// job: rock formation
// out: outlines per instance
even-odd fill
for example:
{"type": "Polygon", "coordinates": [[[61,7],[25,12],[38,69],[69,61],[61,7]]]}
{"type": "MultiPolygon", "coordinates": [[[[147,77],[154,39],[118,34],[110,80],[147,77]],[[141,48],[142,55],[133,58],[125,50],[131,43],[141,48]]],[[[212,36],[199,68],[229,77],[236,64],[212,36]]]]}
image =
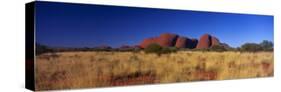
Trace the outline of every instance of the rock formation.
{"type": "Polygon", "coordinates": [[[219,45],[220,44],[219,40],[215,37],[212,36],[211,39],[211,46],[219,45]]]}
{"type": "Polygon", "coordinates": [[[201,36],[199,41],[196,47],[197,49],[201,49],[210,48],[212,46],[219,45],[220,43],[218,39],[217,38],[212,36],[208,34],[203,34],[205,35],[201,36]]]}
{"type": "Polygon", "coordinates": [[[197,45],[196,48],[201,49],[205,48],[209,48],[211,45],[211,36],[208,34],[203,34],[205,35],[201,36],[197,45]]]}
{"type": "Polygon", "coordinates": [[[147,38],[143,40],[139,46],[142,48],[145,48],[149,45],[153,43],[157,43],[157,38],[155,37],[151,38],[147,38]]]}
{"type": "Polygon", "coordinates": [[[139,48],[145,48],[149,45],[153,43],[159,44],[160,46],[165,47],[171,47],[184,48],[195,49],[193,48],[202,49],[209,48],[216,45],[220,45],[220,44],[219,40],[215,37],[208,34],[205,34],[200,37],[199,41],[196,39],[191,39],[187,37],[181,36],[174,34],[169,33],[165,33],[163,34],[162,34],[158,37],[147,38],[142,41],[139,46],[141,47],[139,48]]]}
{"type": "Polygon", "coordinates": [[[186,48],[189,42],[190,44],[191,40],[185,37],[178,37],[178,39],[176,41],[175,47],[180,48],[186,48]]]}
{"type": "Polygon", "coordinates": [[[169,47],[174,46],[178,37],[179,36],[175,34],[165,33],[163,34],[162,34],[158,37],[157,42],[160,46],[167,47],[169,47]]]}

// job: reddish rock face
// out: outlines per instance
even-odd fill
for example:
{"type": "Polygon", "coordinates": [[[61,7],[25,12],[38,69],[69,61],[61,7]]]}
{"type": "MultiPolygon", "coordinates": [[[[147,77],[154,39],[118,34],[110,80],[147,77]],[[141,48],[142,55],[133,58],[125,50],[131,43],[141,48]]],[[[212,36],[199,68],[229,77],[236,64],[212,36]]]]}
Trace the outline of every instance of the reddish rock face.
{"type": "Polygon", "coordinates": [[[211,46],[219,45],[220,44],[219,40],[215,37],[212,37],[211,40],[211,44],[212,42],[211,46]]]}
{"type": "Polygon", "coordinates": [[[185,37],[178,37],[176,41],[175,47],[180,48],[186,48],[188,43],[188,40],[191,40],[185,37]]]}
{"type": "Polygon", "coordinates": [[[175,47],[180,48],[187,48],[191,49],[195,48],[198,42],[198,40],[196,39],[190,39],[186,37],[178,37],[177,41],[176,42],[175,47]]]}
{"type": "Polygon", "coordinates": [[[200,49],[209,48],[211,45],[211,36],[208,34],[204,34],[204,35],[200,37],[199,43],[197,44],[196,48],[200,49]]]}
{"type": "Polygon", "coordinates": [[[176,41],[178,37],[179,36],[175,34],[165,33],[163,34],[161,34],[159,38],[158,37],[157,41],[160,46],[166,47],[170,47],[175,45],[176,43],[176,41]]]}
{"type": "Polygon", "coordinates": [[[145,48],[149,45],[153,43],[157,43],[157,38],[155,37],[151,38],[147,38],[143,40],[139,46],[142,48],[145,48]]]}
{"type": "Polygon", "coordinates": [[[199,49],[210,48],[211,46],[220,45],[220,44],[219,40],[215,37],[212,36],[208,34],[204,34],[203,37],[202,35],[197,46],[195,47],[199,49]]]}
{"type": "Polygon", "coordinates": [[[208,34],[203,34],[205,35],[201,36],[199,41],[196,39],[190,39],[186,37],[179,37],[178,35],[169,33],[164,33],[166,34],[161,34],[159,37],[147,38],[143,40],[139,46],[141,47],[139,48],[145,48],[149,45],[153,43],[156,43],[163,47],[172,47],[174,46],[178,48],[187,48],[192,49],[197,48],[201,49],[206,48],[210,48],[212,46],[216,45],[220,45],[220,44],[219,40],[215,37],[212,36],[208,34]]]}

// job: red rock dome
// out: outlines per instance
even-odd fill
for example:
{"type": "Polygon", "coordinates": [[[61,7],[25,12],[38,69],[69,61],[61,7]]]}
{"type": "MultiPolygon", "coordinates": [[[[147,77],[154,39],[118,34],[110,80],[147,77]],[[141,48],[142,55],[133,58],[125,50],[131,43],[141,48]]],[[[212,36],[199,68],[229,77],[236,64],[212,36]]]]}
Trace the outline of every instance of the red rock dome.
{"type": "Polygon", "coordinates": [[[142,48],[145,48],[149,45],[153,43],[157,43],[157,38],[155,37],[151,38],[147,38],[143,40],[139,46],[142,48]]]}
{"type": "Polygon", "coordinates": [[[176,43],[176,41],[178,37],[178,35],[169,33],[163,33],[165,34],[161,34],[157,40],[158,44],[161,46],[166,47],[170,47],[175,45],[176,43]]]}
{"type": "Polygon", "coordinates": [[[176,41],[175,47],[180,48],[186,48],[188,43],[188,40],[191,40],[185,37],[178,37],[176,41]]]}
{"type": "Polygon", "coordinates": [[[220,44],[219,40],[215,37],[212,36],[208,34],[205,34],[200,37],[199,41],[196,39],[190,39],[186,37],[182,36],[179,36],[175,34],[167,33],[163,33],[165,34],[162,34],[158,37],[147,38],[142,41],[139,46],[141,48],[145,48],[149,45],[153,43],[156,43],[163,47],[169,47],[186,48],[192,49],[195,48],[201,49],[206,48],[210,48],[211,46],[220,45],[220,44]]]}
{"type": "Polygon", "coordinates": [[[211,45],[211,36],[208,34],[203,34],[205,35],[201,36],[199,41],[196,47],[196,48],[200,49],[209,48],[211,45]]]}
{"type": "Polygon", "coordinates": [[[220,44],[219,40],[215,37],[212,37],[211,40],[211,44],[212,42],[211,46],[219,45],[220,44]]]}
{"type": "Polygon", "coordinates": [[[220,45],[220,44],[219,40],[215,37],[208,34],[203,34],[205,35],[201,36],[199,42],[196,47],[197,48],[199,49],[210,48],[211,46],[220,45]]]}

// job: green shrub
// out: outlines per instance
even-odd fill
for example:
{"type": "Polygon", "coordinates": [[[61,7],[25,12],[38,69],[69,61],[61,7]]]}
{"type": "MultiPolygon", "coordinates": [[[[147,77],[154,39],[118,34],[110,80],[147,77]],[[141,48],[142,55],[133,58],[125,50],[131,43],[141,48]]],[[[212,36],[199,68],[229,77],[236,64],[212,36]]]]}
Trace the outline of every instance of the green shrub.
{"type": "Polygon", "coordinates": [[[162,49],[163,48],[159,45],[155,43],[149,45],[143,50],[147,53],[158,53],[156,54],[161,53],[162,49]]]}
{"type": "Polygon", "coordinates": [[[177,52],[178,49],[175,47],[166,47],[162,48],[161,54],[162,54],[170,53],[177,52]]]}
{"type": "Polygon", "coordinates": [[[262,47],[263,51],[273,51],[273,43],[270,41],[265,40],[261,42],[260,45],[262,47]]]}
{"type": "Polygon", "coordinates": [[[163,47],[158,44],[154,43],[149,45],[143,50],[147,53],[156,53],[157,55],[166,54],[170,53],[178,51],[177,50],[177,48],[175,47],[163,47]]]}
{"type": "Polygon", "coordinates": [[[242,45],[240,49],[240,51],[248,51],[252,52],[261,51],[273,51],[273,43],[270,41],[265,40],[263,41],[262,42],[258,44],[254,43],[247,43],[242,45]]]}
{"type": "Polygon", "coordinates": [[[49,52],[53,52],[54,51],[50,48],[44,45],[38,44],[36,44],[36,55],[38,55],[49,52]]]}
{"type": "Polygon", "coordinates": [[[262,51],[263,50],[262,46],[258,45],[260,44],[252,43],[245,43],[247,44],[243,44],[240,49],[242,51],[248,51],[253,52],[262,51]]]}
{"type": "Polygon", "coordinates": [[[209,47],[210,51],[215,51],[220,52],[227,51],[227,50],[224,46],[220,45],[216,45],[212,46],[210,49],[209,47]]]}

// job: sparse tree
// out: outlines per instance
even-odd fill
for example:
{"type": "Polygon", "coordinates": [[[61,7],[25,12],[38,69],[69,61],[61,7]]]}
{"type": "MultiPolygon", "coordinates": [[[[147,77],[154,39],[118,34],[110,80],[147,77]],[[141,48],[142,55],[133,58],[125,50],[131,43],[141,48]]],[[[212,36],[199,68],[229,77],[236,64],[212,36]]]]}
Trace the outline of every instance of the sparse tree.
{"type": "Polygon", "coordinates": [[[253,52],[262,51],[263,49],[261,45],[254,43],[246,43],[242,45],[240,50],[243,51],[248,51],[253,52]]]}
{"type": "Polygon", "coordinates": [[[54,51],[52,49],[44,45],[40,44],[36,44],[36,55],[39,55],[45,53],[54,51]]]}
{"type": "Polygon", "coordinates": [[[265,40],[261,42],[260,45],[263,49],[265,51],[273,51],[273,43],[271,41],[265,40]]]}

